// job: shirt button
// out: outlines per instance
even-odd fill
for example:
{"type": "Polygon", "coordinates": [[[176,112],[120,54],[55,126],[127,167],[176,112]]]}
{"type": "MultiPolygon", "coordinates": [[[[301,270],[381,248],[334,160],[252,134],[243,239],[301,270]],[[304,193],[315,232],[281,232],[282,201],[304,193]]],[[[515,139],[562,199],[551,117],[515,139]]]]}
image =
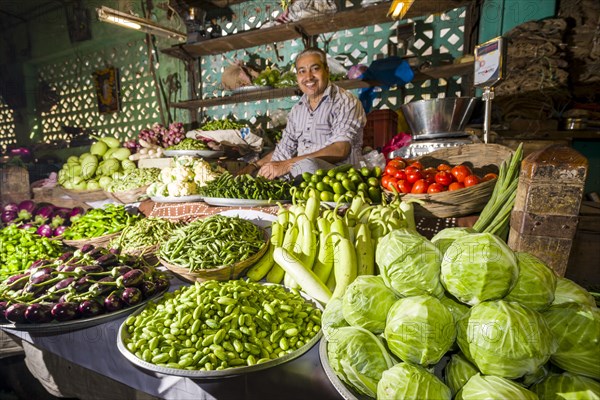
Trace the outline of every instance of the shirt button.
{"type": "Polygon", "coordinates": [[[313,113],[310,113],[311,118],[313,115],[313,113]]]}

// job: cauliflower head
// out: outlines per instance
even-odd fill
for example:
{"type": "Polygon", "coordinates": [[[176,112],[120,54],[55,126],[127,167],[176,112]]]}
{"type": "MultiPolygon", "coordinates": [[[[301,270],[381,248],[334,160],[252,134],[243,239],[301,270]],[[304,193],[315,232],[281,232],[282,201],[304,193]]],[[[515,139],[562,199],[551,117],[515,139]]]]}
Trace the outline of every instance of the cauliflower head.
{"type": "Polygon", "coordinates": [[[192,195],[197,193],[197,186],[195,182],[172,182],[167,185],[168,195],[172,197],[176,197],[192,195]]]}

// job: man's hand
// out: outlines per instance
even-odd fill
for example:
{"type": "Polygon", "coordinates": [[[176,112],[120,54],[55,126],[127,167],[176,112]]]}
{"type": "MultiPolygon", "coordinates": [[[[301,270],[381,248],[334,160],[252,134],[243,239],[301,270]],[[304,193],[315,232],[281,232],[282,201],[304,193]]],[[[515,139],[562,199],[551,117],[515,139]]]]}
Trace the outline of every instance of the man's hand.
{"type": "Polygon", "coordinates": [[[259,169],[256,164],[257,163],[250,163],[252,164],[248,164],[237,171],[235,175],[239,176],[240,175],[251,174],[249,175],[255,174],[258,170],[259,169]]]}
{"type": "Polygon", "coordinates": [[[281,161],[269,162],[263,165],[258,172],[258,176],[263,176],[268,179],[273,179],[284,175],[290,171],[291,163],[287,160],[281,161]]]}

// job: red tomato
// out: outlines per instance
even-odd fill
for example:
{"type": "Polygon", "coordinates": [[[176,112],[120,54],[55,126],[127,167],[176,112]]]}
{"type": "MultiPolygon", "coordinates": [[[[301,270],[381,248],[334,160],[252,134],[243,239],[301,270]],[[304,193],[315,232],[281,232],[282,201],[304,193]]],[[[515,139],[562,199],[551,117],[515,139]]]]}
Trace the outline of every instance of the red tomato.
{"type": "Polygon", "coordinates": [[[444,186],[438,183],[434,183],[430,184],[427,190],[427,193],[431,194],[432,193],[437,193],[442,192],[447,190],[448,189],[444,186]]]}
{"type": "Polygon", "coordinates": [[[429,185],[430,184],[435,183],[435,174],[429,173],[423,173],[423,179],[425,179],[429,185]]]}
{"type": "Polygon", "coordinates": [[[490,180],[497,179],[498,175],[495,173],[489,173],[485,175],[484,176],[481,180],[481,182],[489,181],[490,180]]]}
{"type": "Polygon", "coordinates": [[[381,179],[381,186],[387,189],[390,181],[396,179],[392,176],[388,175],[383,175],[381,179]]]}
{"type": "Polygon", "coordinates": [[[411,163],[409,163],[409,166],[414,167],[420,170],[424,169],[423,168],[423,164],[419,161],[415,161],[411,163]]]}
{"type": "Polygon", "coordinates": [[[454,177],[450,172],[446,171],[441,171],[435,174],[435,181],[439,184],[444,186],[448,186],[453,182],[454,178],[454,177]]]}
{"type": "Polygon", "coordinates": [[[398,181],[398,188],[401,193],[410,193],[412,189],[412,183],[411,183],[406,180],[401,180],[403,181],[398,181]]]}
{"type": "Polygon", "coordinates": [[[385,169],[385,174],[389,175],[394,176],[398,170],[398,169],[392,166],[388,164],[385,169]]]}
{"type": "Polygon", "coordinates": [[[387,163],[388,166],[391,166],[397,169],[401,169],[405,168],[406,164],[404,160],[400,158],[394,158],[387,163]]]}
{"type": "Polygon", "coordinates": [[[454,167],[451,170],[452,176],[453,174],[456,180],[456,181],[462,183],[467,176],[472,175],[470,168],[464,165],[459,165],[454,167]]]}
{"type": "Polygon", "coordinates": [[[399,170],[398,170],[394,176],[396,179],[401,180],[405,180],[406,178],[406,174],[403,169],[402,171],[401,169],[399,170]]]}
{"type": "Polygon", "coordinates": [[[414,183],[411,190],[411,193],[416,194],[420,194],[427,193],[428,188],[429,184],[427,183],[425,179],[420,179],[415,182],[414,183]]]}
{"type": "Polygon", "coordinates": [[[417,181],[423,178],[423,177],[420,171],[416,170],[409,170],[411,171],[406,171],[406,179],[409,183],[413,184],[417,181]]]}
{"type": "Polygon", "coordinates": [[[453,168],[451,166],[447,164],[442,163],[438,165],[437,168],[438,171],[449,171],[453,168]]]}
{"type": "Polygon", "coordinates": [[[464,182],[465,187],[468,187],[476,185],[479,183],[480,183],[481,179],[476,175],[472,174],[473,175],[470,175],[465,178],[463,184],[464,182]]]}
{"type": "Polygon", "coordinates": [[[413,166],[408,166],[404,168],[404,170],[407,174],[410,171],[419,171],[419,169],[413,166]]]}
{"type": "Polygon", "coordinates": [[[451,191],[457,190],[461,189],[465,187],[463,183],[459,182],[453,182],[448,186],[448,190],[451,191]]]}
{"type": "Polygon", "coordinates": [[[433,167],[427,167],[429,168],[425,168],[422,172],[424,175],[427,174],[431,174],[435,175],[438,171],[433,167]]]}

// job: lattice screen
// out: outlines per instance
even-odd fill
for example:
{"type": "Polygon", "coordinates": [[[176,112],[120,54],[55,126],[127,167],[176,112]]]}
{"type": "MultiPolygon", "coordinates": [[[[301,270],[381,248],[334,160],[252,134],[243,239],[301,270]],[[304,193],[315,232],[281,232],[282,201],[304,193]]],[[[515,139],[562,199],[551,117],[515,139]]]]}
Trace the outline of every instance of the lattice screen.
{"type": "Polygon", "coordinates": [[[14,114],[13,110],[6,105],[0,96],[0,149],[2,152],[6,151],[8,145],[16,144],[16,136],[14,118],[14,114]]]}
{"type": "MultiPolygon", "coordinates": [[[[151,126],[155,122],[160,122],[160,113],[153,78],[150,70],[146,44],[143,39],[131,41],[121,46],[108,48],[84,54],[78,54],[76,59],[71,57],[62,59],[55,62],[43,65],[38,68],[39,80],[47,82],[60,96],[60,102],[47,113],[42,113],[42,127],[44,142],[59,139],[68,140],[70,135],[64,133],[62,126],[80,127],[103,134],[108,134],[123,139],[135,137],[141,129],[151,126]],[[104,69],[109,66],[118,67],[120,74],[120,95],[121,108],[118,113],[99,114],[92,72],[104,69]]],[[[168,67],[161,68],[162,76],[175,73],[180,77],[186,76],[182,65],[169,60],[168,67]]],[[[187,113],[177,113],[178,121],[188,122],[187,113]]]]}
{"type": "MultiPolygon", "coordinates": [[[[346,68],[358,63],[369,65],[374,59],[394,54],[390,46],[401,47],[396,36],[396,27],[401,23],[414,22],[418,33],[412,45],[407,49],[400,50],[407,55],[415,56],[420,60],[426,59],[434,64],[441,61],[460,57],[463,53],[465,8],[460,8],[443,14],[414,20],[382,24],[319,35],[319,46],[323,48],[346,68]]],[[[283,42],[234,51],[218,55],[203,57],[201,61],[201,74],[202,98],[208,98],[230,94],[221,88],[220,80],[223,69],[237,59],[247,62],[251,57],[258,56],[281,68],[290,65],[296,54],[304,48],[302,39],[283,42]]],[[[461,77],[454,77],[446,79],[430,80],[408,84],[402,88],[392,88],[378,92],[372,109],[383,108],[397,109],[400,105],[415,99],[461,95],[461,77]]],[[[276,18],[280,14],[279,1],[269,1],[242,3],[238,8],[232,7],[238,18],[222,26],[224,32],[229,34],[248,29],[257,28],[276,18]]],[[[278,108],[290,109],[299,98],[283,98],[213,107],[204,110],[208,116],[218,118],[234,113],[238,118],[247,119],[254,123],[262,121],[263,117],[278,108]]],[[[355,5],[357,1],[346,0],[346,7],[355,5]]]]}

